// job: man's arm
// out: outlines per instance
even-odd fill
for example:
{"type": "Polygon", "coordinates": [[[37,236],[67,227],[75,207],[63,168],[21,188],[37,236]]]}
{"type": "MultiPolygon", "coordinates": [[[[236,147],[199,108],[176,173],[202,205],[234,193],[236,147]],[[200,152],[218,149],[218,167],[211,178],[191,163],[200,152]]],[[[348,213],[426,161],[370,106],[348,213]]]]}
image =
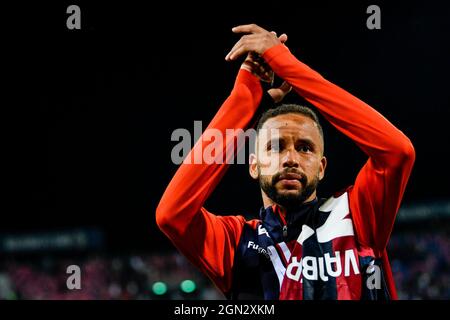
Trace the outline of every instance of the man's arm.
{"type": "MultiPolygon", "coordinates": [[[[159,227],[171,240],[178,249],[193,263],[206,273],[222,292],[227,292],[231,285],[231,271],[235,252],[245,220],[242,216],[217,216],[209,212],[202,206],[221,179],[227,168],[227,164],[207,164],[202,160],[201,164],[194,164],[194,155],[198,152],[202,152],[209,144],[214,142],[208,141],[202,136],[186,158],[191,160],[190,164],[184,163],[180,166],[164,193],[156,211],[156,220],[159,227]]],[[[216,114],[206,130],[213,128],[220,131],[225,138],[226,129],[246,129],[258,107],[263,93],[259,79],[246,70],[240,69],[233,90],[216,114]]],[[[225,150],[233,146],[222,144],[221,149],[225,155],[225,150]]]]}
{"type": "MultiPolygon", "coordinates": [[[[222,292],[227,293],[231,287],[234,256],[245,221],[242,216],[217,216],[209,212],[202,206],[221,179],[227,168],[228,161],[236,152],[236,146],[233,139],[227,139],[225,143],[219,143],[221,152],[217,157],[226,156],[224,163],[195,163],[196,153],[201,154],[212,142],[216,145],[217,141],[211,141],[203,135],[185,159],[191,159],[189,163],[183,162],[168,186],[158,206],[156,214],[156,220],[159,227],[182,253],[211,279],[222,292]]],[[[230,95],[219,110],[205,131],[212,129],[219,130],[224,138],[228,129],[246,129],[252,126],[261,108],[266,108],[265,104],[271,104],[281,101],[291,88],[288,84],[284,84],[278,88],[272,88],[263,96],[262,87],[260,81],[270,82],[273,73],[266,64],[259,64],[253,54],[249,54],[240,69],[233,89],[230,95]]],[[[275,43],[283,43],[288,39],[285,34],[274,40],[275,43]]]]}
{"type": "Polygon", "coordinates": [[[409,139],[378,112],[362,101],[325,79],[316,72],[295,58],[283,44],[267,50],[263,56],[277,75],[291,84],[296,91],[316,107],[330,123],[352,140],[370,157],[359,173],[353,187],[349,190],[350,200],[350,208],[359,240],[362,245],[372,247],[380,257],[386,247],[403,194],[414,163],[415,151],[409,139]]]}
{"type": "Polygon", "coordinates": [[[354,186],[349,190],[350,198],[350,208],[356,231],[360,244],[374,249],[377,256],[381,256],[386,247],[403,194],[415,160],[415,151],[409,139],[380,114],[368,105],[339,87],[326,80],[319,74],[295,58],[282,43],[262,52],[260,45],[254,40],[270,38],[271,34],[265,30],[255,25],[238,26],[232,30],[238,33],[244,32],[250,34],[241,38],[226,57],[227,60],[232,60],[249,51],[254,51],[262,56],[276,74],[290,84],[298,93],[315,106],[333,126],[350,138],[370,157],[357,176],[354,186]]]}

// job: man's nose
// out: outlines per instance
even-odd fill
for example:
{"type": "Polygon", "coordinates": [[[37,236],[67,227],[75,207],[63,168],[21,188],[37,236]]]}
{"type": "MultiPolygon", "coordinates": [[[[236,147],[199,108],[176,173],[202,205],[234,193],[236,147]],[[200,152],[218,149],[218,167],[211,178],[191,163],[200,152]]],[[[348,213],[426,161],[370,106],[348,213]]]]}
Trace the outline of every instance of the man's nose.
{"type": "Polygon", "coordinates": [[[294,150],[287,150],[284,156],[283,155],[282,166],[285,167],[293,167],[298,168],[299,164],[297,152],[294,150]]]}

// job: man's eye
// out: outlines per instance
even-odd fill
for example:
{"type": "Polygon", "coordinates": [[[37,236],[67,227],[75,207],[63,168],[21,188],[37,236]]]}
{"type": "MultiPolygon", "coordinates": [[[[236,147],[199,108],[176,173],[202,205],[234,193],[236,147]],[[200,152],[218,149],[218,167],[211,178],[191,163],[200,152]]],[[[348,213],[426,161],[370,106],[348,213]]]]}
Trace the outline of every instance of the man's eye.
{"type": "Polygon", "coordinates": [[[311,151],[311,147],[307,145],[302,145],[304,146],[300,146],[299,149],[300,152],[304,152],[306,153],[311,151]]]}
{"type": "Polygon", "coordinates": [[[269,145],[268,143],[267,150],[270,151],[274,152],[278,152],[280,151],[280,147],[279,143],[270,143],[269,145]]]}
{"type": "Polygon", "coordinates": [[[273,152],[279,152],[280,150],[280,145],[277,143],[273,143],[275,144],[271,144],[269,150],[273,152]]]}

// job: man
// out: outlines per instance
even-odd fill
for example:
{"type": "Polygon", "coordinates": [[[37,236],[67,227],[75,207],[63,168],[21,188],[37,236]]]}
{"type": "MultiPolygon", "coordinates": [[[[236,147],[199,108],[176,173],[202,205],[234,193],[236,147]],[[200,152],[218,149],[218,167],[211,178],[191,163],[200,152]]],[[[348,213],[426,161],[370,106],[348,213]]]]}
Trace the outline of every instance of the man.
{"type": "MultiPolygon", "coordinates": [[[[397,298],[386,251],[386,247],[415,157],[415,151],[409,139],[374,109],[324,78],[294,57],[283,43],[286,39],[285,35],[279,37],[256,25],[244,25],[233,28],[234,33],[245,33],[225,58],[229,61],[250,53],[249,57],[239,72],[233,90],[207,128],[214,128],[224,133],[226,129],[244,129],[251,125],[263,94],[259,79],[255,74],[269,75],[267,70],[257,70],[266,64],[298,93],[315,106],[329,122],[358,145],[368,155],[368,160],[357,176],[354,185],[328,199],[318,199],[316,193],[317,184],[324,176],[327,162],[324,156],[323,134],[317,116],[309,108],[293,105],[284,105],[263,114],[257,126],[258,132],[255,153],[250,156],[250,176],[259,181],[264,205],[258,219],[247,221],[241,216],[215,216],[202,206],[225,172],[226,164],[182,164],[167,188],[158,206],[156,216],[157,224],[183,254],[204,272],[227,297],[232,299],[253,298],[276,299],[393,299],[397,298]],[[261,130],[276,132],[272,135],[261,135],[261,130]],[[260,55],[264,64],[251,58],[260,55]]],[[[192,157],[197,149],[205,147],[212,142],[200,139],[188,156],[192,157]]]]}

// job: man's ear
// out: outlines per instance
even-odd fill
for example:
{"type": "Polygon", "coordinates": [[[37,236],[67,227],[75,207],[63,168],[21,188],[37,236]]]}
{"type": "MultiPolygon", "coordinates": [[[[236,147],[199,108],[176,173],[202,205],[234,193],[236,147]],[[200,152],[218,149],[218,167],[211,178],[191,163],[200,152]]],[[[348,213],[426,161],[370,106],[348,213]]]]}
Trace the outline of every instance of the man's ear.
{"type": "Polygon", "coordinates": [[[325,172],[327,164],[327,160],[325,156],[323,156],[321,160],[319,174],[319,180],[322,180],[325,174],[325,172]]]}
{"type": "Polygon", "coordinates": [[[257,179],[259,178],[257,164],[257,159],[256,154],[252,153],[251,153],[249,157],[249,172],[251,177],[256,180],[257,179]]]}

